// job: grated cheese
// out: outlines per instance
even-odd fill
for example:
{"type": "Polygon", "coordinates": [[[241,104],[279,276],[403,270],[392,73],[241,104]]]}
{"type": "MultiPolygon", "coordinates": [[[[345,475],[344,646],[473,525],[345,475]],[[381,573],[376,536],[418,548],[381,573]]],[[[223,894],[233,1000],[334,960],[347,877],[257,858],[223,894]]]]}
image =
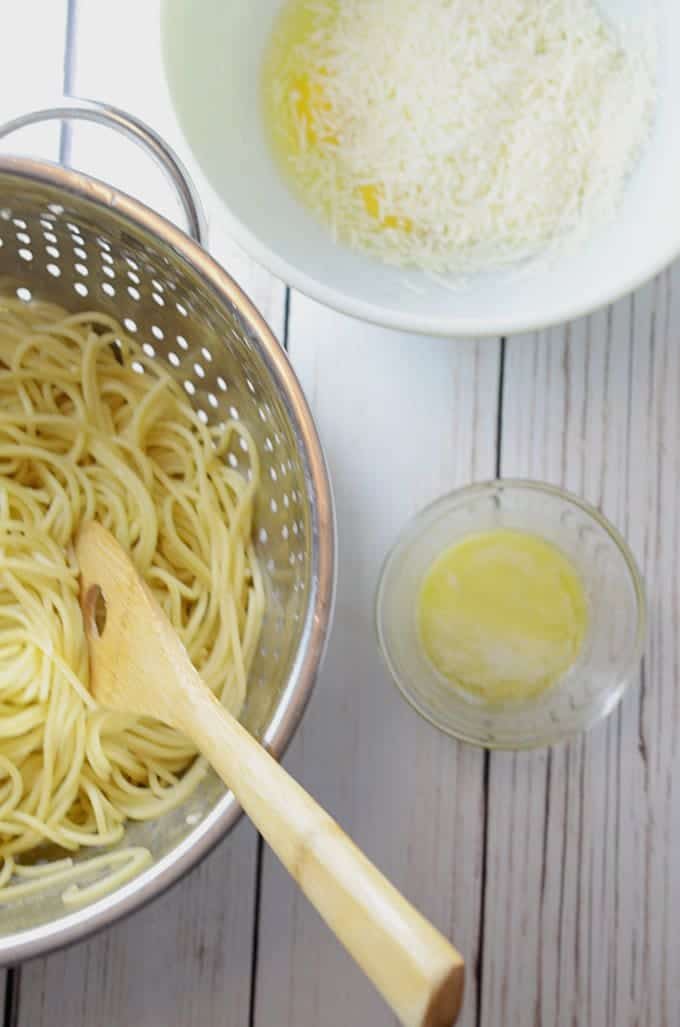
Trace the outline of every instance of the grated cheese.
{"type": "Polygon", "coordinates": [[[418,266],[433,272],[467,271],[532,255],[548,243],[613,214],[650,127],[656,94],[648,50],[641,45],[626,45],[589,0],[296,0],[283,16],[289,19],[265,70],[270,86],[272,127],[289,173],[308,204],[330,225],[335,235],[389,263],[418,266]]]}

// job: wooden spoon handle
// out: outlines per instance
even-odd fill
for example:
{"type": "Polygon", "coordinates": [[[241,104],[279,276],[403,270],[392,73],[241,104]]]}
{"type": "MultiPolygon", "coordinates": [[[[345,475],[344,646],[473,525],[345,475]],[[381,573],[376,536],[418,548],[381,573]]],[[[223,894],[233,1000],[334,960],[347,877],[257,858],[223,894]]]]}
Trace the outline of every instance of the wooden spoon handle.
{"type": "Polygon", "coordinates": [[[449,1027],[456,1019],[462,999],[464,971],[463,959],[450,943],[407,902],[328,815],[216,700],[206,688],[194,695],[184,717],[178,709],[174,719],[195,742],[239,800],[243,808],[321,916],[378,989],[405,1027],[449,1027]]]}
{"type": "Polygon", "coordinates": [[[405,1027],[452,1027],[462,999],[464,965],[462,959],[449,942],[399,894],[320,807],[218,702],[199,677],[178,637],[147,586],[141,582],[128,556],[104,528],[92,523],[81,530],[76,547],[81,571],[81,599],[90,654],[90,684],[97,701],[113,709],[158,717],[188,735],[216,769],[305,894],[390,1005],[405,1027]]]}

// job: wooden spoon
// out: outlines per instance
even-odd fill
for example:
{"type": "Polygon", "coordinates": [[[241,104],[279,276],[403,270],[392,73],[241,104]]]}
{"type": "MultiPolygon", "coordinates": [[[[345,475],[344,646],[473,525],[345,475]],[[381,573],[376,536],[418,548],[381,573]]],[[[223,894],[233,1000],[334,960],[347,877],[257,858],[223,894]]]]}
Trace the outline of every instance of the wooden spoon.
{"type": "Polygon", "coordinates": [[[111,709],[158,718],[189,737],[236,796],[244,810],[331,929],[380,992],[405,1027],[451,1027],[457,1016],[463,994],[464,962],[453,946],[398,893],[318,804],[284,770],[213,695],[198,675],[172,626],[126,554],[105,528],[93,522],[82,527],[75,546],[81,573],[81,603],[89,649],[91,691],[97,702],[111,709]]]}

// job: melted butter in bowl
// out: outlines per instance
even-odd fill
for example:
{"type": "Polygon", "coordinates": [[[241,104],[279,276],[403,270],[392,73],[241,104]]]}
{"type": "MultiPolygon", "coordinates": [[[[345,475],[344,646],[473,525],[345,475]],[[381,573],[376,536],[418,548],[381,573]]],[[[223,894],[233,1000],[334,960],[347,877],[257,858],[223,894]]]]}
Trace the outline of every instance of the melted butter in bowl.
{"type": "Polygon", "coordinates": [[[640,574],[625,540],[595,508],[557,487],[528,481],[509,480],[473,485],[444,496],[416,515],[403,531],[384,563],[376,597],[376,628],[381,651],[391,675],[405,698],[428,720],[459,739],[490,748],[530,748],[559,742],[589,727],[613,709],[639,668],[645,632],[645,598],[640,574]]]}
{"type": "Polygon", "coordinates": [[[417,613],[419,638],[428,661],[446,681],[491,703],[501,700],[530,698],[551,686],[574,664],[582,647],[588,619],[588,606],[583,583],[571,563],[556,547],[538,536],[504,528],[469,536],[446,550],[432,563],[419,592],[417,613]]]}

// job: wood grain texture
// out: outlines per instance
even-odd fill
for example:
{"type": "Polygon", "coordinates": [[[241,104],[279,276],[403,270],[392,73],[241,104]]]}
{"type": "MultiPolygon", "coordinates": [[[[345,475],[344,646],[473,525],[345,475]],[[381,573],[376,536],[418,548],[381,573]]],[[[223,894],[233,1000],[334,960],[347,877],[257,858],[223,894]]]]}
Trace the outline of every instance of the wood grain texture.
{"type": "Polygon", "coordinates": [[[610,719],[571,744],[529,755],[493,754],[490,766],[488,855],[483,964],[482,1024],[546,1027],[669,1027],[680,1022],[680,942],[675,925],[680,914],[680,867],[674,855],[680,836],[678,720],[678,574],[680,523],[680,417],[677,398],[680,381],[680,271],[677,267],[634,295],[584,321],[508,343],[503,408],[502,474],[527,475],[566,485],[598,505],[626,535],[643,568],[650,600],[650,631],[644,670],[610,719]]]}
{"type": "Polygon", "coordinates": [[[105,527],[94,521],[81,525],[74,547],[80,571],[80,600],[89,653],[91,694],[101,706],[125,714],[156,717],[192,741],[237,798],[246,814],[336,936],[386,1000],[404,1027],[450,1027],[462,1003],[464,961],[448,940],[415,910],[353,843],[337,824],[223,705],[194,668],[175,628],[138,572],[130,556],[105,527]],[[105,615],[100,627],[97,617],[98,600],[102,602],[105,615]]]}
{"type": "MultiPolygon", "coordinates": [[[[208,859],[175,890],[142,912],[92,940],[22,967],[18,1027],[46,1027],[57,1020],[69,1027],[115,1027],[130,1023],[142,1027],[246,1027],[249,1021],[251,963],[255,913],[257,835],[249,825],[243,823],[208,859]]],[[[115,5],[98,0],[75,4],[74,44],[71,67],[73,92],[126,107],[148,121],[174,144],[182,146],[163,80],[158,45],[154,42],[158,27],[158,2],[119,0],[115,5]]],[[[70,163],[125,190],[181,223],[179,207],[161,172],[130,144],[105,129],[78,124],[73,127],[70,163]]],[[[285,291],[281,285],[223,243],[215,248],[219,260],[230,261],[279,337],[283,335],[285,291]]],[[[52,43],[62,64],[61,40],[52,43]]],[[[28,28],[21,38],[31,38],[28,28]]]]}
{"type": "Polygon", "coordinates": [[[249,1021],[251,950],[255,880],[255,832],[244,821],[222,845],[170,893],[118,925],[77,946],[22,966],[17,1027],[128,1027],[246,1027],[249,1021]]]}
{"type": "MultiPolygon", "coordinates": [[[[408,338],[346,320],[299,297],[293,298],[289,336],[293,361],[314,406],[335,481],[340,537],[340,577],[335,626],[326,667],[287,763],[413,903],[459,944],[469,964],[463,1027],[676,1027],[680,1022],[680,865],[674,856],[680,840],[678,651],[680,531],[680,272],[677,267],[634,296],[584,321],[507,343],[503,408],[502,471],[563,483],[600,505],[628,537],[645,571],[652,618],[642,679],[607,723],[568,746],[529,755],[495,754],[489,761],[489,798],[485,798],[483,754],[452,742],[423,723],[400,699],[380,663],[373,635],[373,596],[381,559],[406,519],[424,503],[456,484],[495,473],[499,346],[408,338]],[[488,801],[488,853],[483,910],[481,906],[485,817],[488,801]]],[[[255,833],[245,824],[176,890],[133,918],[89,943],[23,967],[18,1027],[47,1027],[57,1020],[74,1027],[135,1023],[143,1027],[244,1027],[248,1024],[255,896],[255,833]]],[[[385,1027],[394,1020],[277,864],[267,855],[263,867],[254,1027],[385,1027]]],[[[147,119],[188,157],[168,101],[156,45],[158,0],[80,1],[76,7],[74,91],[123,105],[147,119]]],[[[60,89],[66,3],[26,0],[12,9],[12,37],[41,39],[34,47],[9,47],[0,70],[0,113],[10,114],[60,89]]],[[[179,220],[179,209],[162,176],[135,150],[103,129],[76,128],[71,160],[179,220]]],[[[213,251],[253,297],[280,337],[284,330],[284,288],[214,232],[213,251]]],[[[56,154],[59,130],[51,125],[3,147],[56,154]]]]}
{"type": "MultiPolygon", "coordinates": [[[[339,535],[339,576],[336,615],[327,661],[287,762],[292,772],[325,806],[398,888],[456,944],[467,961],[466,997],[460,1024],[473,1027],[476,1015],[476,964],[480,925],[480,902],[484,821],[483,754],[448,739],[419,718],[400,697],[380,661],[373,628],[373,600],[382,558],[407,519],[427,502],[461,482],[494,475],[499,359],[498,343],[451,342],[403,336],[342,318],[310,301],[293,296],[290,325],[290,354],[312,405],[327,452],[335,490],[339,535]]],[[[393,1018],[271,856],[264,859],[255,1014],[256,1027],[296,1027],[394,1024],[393,1018]]]]}

